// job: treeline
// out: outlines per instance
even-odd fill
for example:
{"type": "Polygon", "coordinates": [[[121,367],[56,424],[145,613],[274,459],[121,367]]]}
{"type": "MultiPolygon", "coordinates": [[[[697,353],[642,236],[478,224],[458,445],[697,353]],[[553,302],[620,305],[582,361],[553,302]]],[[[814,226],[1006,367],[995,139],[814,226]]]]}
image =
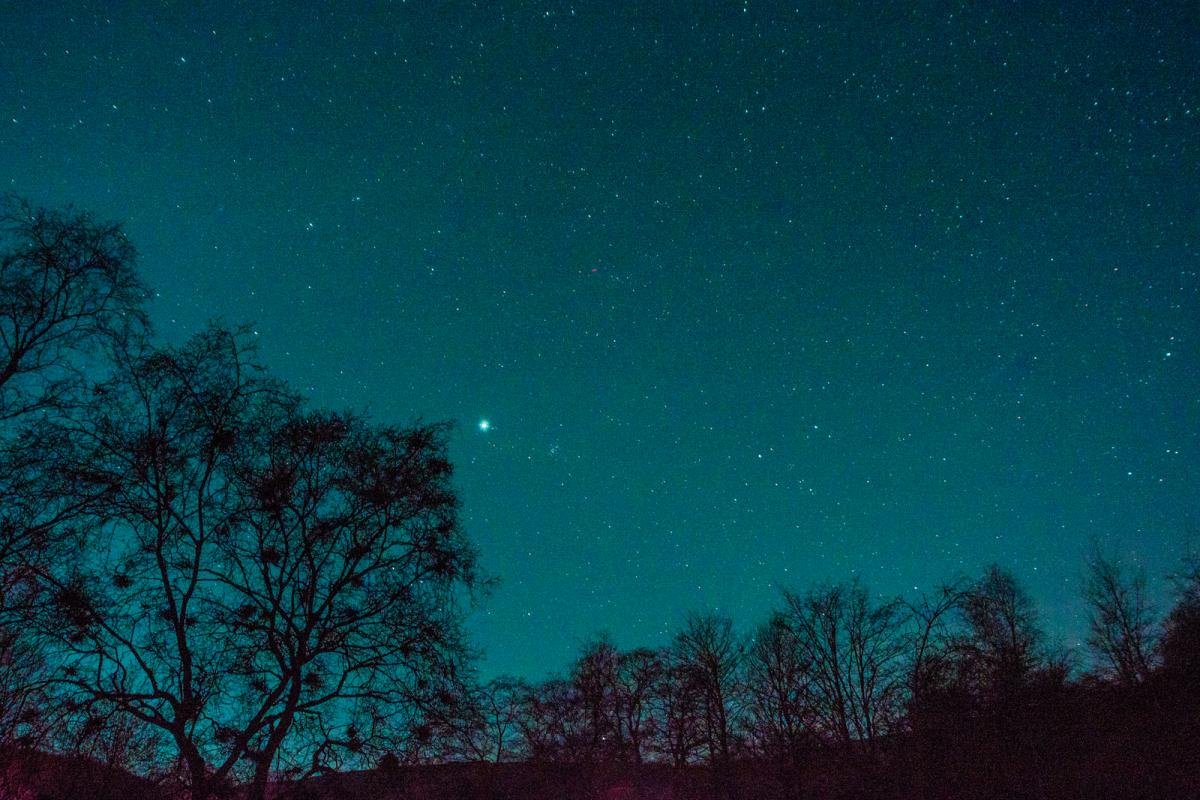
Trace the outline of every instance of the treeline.
{"type": "Polygon", "coordinates": [[[647,764],[669,765],[681,774],[701,764],[712,779],[704,794],[716,797],[878,796],[883,797],[1191,797],[1198,787],[1197,713],[1200,709],[1200,562],[1192,561],[1176,579],[1177,603],[1163,620],[1154,615],[1143,577],[1096,552],[1090,558],[1084,596],[1090,615],[1087,664],[1049,642],[1039,625],[1036,607],[1011,574],[995,565],[975,580],[959,579],[916,598],[880,598],[857,581],[781,595],[778,609],[757,629],[739,636],[728,618],[714,614],[691,614],[669,647],[619,650],[603,635],[585,646],[566,676],[535,684],[502,677],[475,688],[459,714],[418,731],[419,758],[573,765],[602,786],[647,764]]]}
{"type": "Polygon", "coordinates": [[[178,347],[156,343],[144,307],[149,297],[121,228],[74,211],[46,211],[9,198],[0,205],[0,797],[29,795],[30,765],[79,765],[63,796],[78,796],[85,783],[160,789],[165,796],[263,798],[334,789],[355,770],[372,770],[365,794],[417,797],[681,797],[1162,798],[1195,796],[1200,670],[1200,561],[1177,575],[1175,605],[1161,620],[1149,604],[1143,578],[1096,550],[1089,563],[1090,662],[1080,665],[1045,639],[1031,600],[1010,574],[996,566],[920,597],[882,598],[857,582],[782,593],[776,611],[754,631],[740,631],[718,614],[693,614],[667,647],[622,651],[603,636],[586,645],[567,675],[538,684],[507,678],[478,683],[461,629],[464,606],[489,585],[459,524],[443,424],[383,425],[352,414],[313,407],[259,365],[249,334],[212,324],[178,347]]]}

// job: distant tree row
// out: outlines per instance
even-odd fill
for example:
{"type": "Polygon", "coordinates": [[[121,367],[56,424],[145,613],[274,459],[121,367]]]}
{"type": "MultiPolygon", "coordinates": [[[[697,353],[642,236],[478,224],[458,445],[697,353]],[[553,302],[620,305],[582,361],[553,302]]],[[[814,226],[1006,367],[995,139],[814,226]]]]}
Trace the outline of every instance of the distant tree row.
{"type": "MultiPolygon", "coordinates": [[[[1080,672],[1067,653],[1048,646],[1032,601],[1010,573],[994,565],[975,581],[960,579],[915,599],[874,597],[859,581],[782,594],[780,608],[747,637],[736,636],[730,619],[718,614],[691,614],[669,647],[620,650],[604,635],[587,644],[568,676],[534,684],[504,676],[478,687],[461,709],[470,713],[442,720],[437,733],[443,756],[494,761],[534,759],[582,762],[660,760],[679,766],[700,762],[716,765],[744,755],[789,761],[816,745],[868,750],[894,734],[910,731],[922,709],[951,695],[980,706],[1005,700],[1037,684],[1062,684],[1080,672]]],[[[1082,681],[1132,687],[1147,681],[1156,671],[1196,672],[1200,573],[1195,564],[1178,579],[1179,601],[1163,624],[1152,616],[1142,576],[1124,570],[1097,552],[1090,559],[1086,586],[1093,667],[1077,676],[1082,681]]]]}
{"type": "MultiPolygon", "coordinates": [[[[1034,604],[1010,573],[994,565],[976,580],[958,579],[917,598],[879,598],[857,581],[782,594],[778,609],[758,628],[740,637],[727,617],[709,613],[691,614],[668,647],[620,650],[603,634],[586,645],[566,676],[534,684],[505,676],[475,687],[448,715],[422,727],[413,741],[415,760],[523,761],[612,770],[657,763],[681,769],[704,764],[712,776],[714,797],[734,797],[746,764],[768,764],[782,776],[781,796],[805,796],[802,778],[816,758],[865,774],[891,764],[890,781],[899,781],[894,762],[902,753],[909,782],[948,782],[947,753],[980,765],[1008,763],[1010,777],[1027,769],[1054,772],[1031,755],[1058,707],[1068,716],[1099,697],[1144,697],[1144,685],[1157,681],[1188,688],[1175,699],[1193,698],[1200,670],[1200,561],[1177,578],[1178,603],[1161,623],[1152,613],[1142,577],[1096,551],[1090,558],[1085,593],[1090,615],[1091,668],[1084,669],[1046,641],[1034,604]]],[[[912,796],[943,796],[926,789],[912,796]]]]}

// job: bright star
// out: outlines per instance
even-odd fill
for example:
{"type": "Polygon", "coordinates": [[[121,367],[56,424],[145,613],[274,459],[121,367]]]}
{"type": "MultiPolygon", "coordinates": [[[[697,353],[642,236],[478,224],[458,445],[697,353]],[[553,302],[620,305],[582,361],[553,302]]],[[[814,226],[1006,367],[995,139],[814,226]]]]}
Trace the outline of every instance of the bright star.
{"type": "Polygon", "coordinates": [[[487,432],[491,426],[490,422],[486,419],[481,419],[478,424],[479,430],[483,432],[487,432]]]}

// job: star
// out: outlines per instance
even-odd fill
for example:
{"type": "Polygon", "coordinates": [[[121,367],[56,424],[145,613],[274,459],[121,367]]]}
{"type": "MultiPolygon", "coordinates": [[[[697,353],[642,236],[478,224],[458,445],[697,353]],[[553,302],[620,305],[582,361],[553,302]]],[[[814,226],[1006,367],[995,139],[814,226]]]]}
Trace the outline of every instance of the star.
{"type": "Polygon", "coordinates": [[[481,432],[486,432],[490,430],[491,424],[489,420],[485,419],[481,419],[478,424],[478,427],[481,432]]]}

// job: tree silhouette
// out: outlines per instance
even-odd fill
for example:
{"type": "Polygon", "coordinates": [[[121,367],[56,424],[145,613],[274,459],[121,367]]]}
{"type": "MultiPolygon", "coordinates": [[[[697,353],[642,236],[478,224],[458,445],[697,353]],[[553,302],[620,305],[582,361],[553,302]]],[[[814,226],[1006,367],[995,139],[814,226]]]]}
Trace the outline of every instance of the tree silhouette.
{"type": "Polygon", "coordinates": [[[736,693],[742,650],[733,632],[730,618],[715,613],[703,614],[693,613],[688,616],[682,631],[675,637],[674,650],[682,671],[688,675],[690,688],[697,693],[698,731],[709,764],[713,771],[719,795],[733,796],[736,790],[733,784],[732,765],[734,750],[735,720],[738,713],[736,693]]]}
{"type": "Polygon", "coordinates": [[[1143,682],[1151,675],[1157,642],[1156,627],[1153,611],[1146,596],[1145,577],[1143,573],[1127,575],[1116,562],[1106,557],[1096,546],[1090,556],[1084,590],[1089,609],[1089,646],[1119,683],[1129,687],[1143,682]]]}
{"type": "Polygon", "coordinates": [[[822,733],[848,748],[855,740],[873,744],[878,737],[890,730],[901,706],[904,683],[903,658],[907,649],[903,627],[903,605],[896,599],[873,605],[863,585],[856,582],[818,589],[803,595],[785,592],[787,622],[791,626],[811,683],[817,723],[822,733]]]}
{"type": "Polygon", "coordinates": [[[1194,555],[1185,560],[1185,569],[1173,578],[1177,594],[1176,603],[1167,616],[1161,647],[1163,665],[1171,674],[1193,680],[1200,678],[1200,558],[1194,555]]]}
{"type": "Polygon", "coordinates": [[[62,445],[47,476],[48,491],[84,499],[80,558],[45,571],[54,600],[39,620],[38,633],[56,647],[57,687],[79,714],[120,713],[161,731],[174,745],[184,766],[193,798],[203,798],[234,774],[251,778],[250,797],[262,798],[272,770],[291,769],[307,775],[368,755],[398,736],[423,703],[438,702],[442,676],[454,677],[465,652],[458,634],[457,592],[475,585],[474,552],[459,533],[442,426],[399,428],[371,425],[354,416],[314,411],[256,367],[242,337],[213,327],[178,349],[141,348],[127,354],[115,376],[98,386],[94,401],[67,419],[46,422],[62,445]]]}
{"type": "Polygon", "coordinates": [[[572,671],[571,680],[578,703],[581,707],[585,727],[582,739],[584,761],[589,764],[619,759],[623,750],[622,727],[619,722],[618,693],[619,652],[606,635],[586,645],[583,653],[577,660],[572,671]]]}
{"type": "Polygon", "coordinates": [[[782,766],[786,770],[785,781],[795,783],[806,752],[815,742],[816,732],[814,687],[809,672],[809,667],[794,630],[788,623],[786,615],[777,611],[757,631],[747,650],[743,665],[743,676],[747,701],[744,723],[748,743],[759,759],[782,766]]]}
{"type": "Polygon", "coordinates": [[[62,212],[33,207],[27,202],[10,197],[0,200],[0,344],[0,421],[9,421],[35,412],[56,409],[68,402],[83,383],[83,358],[111,342],[145,329],[147,320],[141,306],[149,294],[133,267],[135,251],[116,224],[96,222],[90,215],[69,210],[62,212]]]}
{"type": "Polygon", "coordinates": [[[992,564],[980,579],[962,593],[959,606],[964,628],[955,645],[959,661],[960,679],[970,690],[985,696],[1005,695],[1026,686],[1037,668],[1044,663],[1041,649],[1044,637],[1039,626],[1036,607],[1011,573],[992,564]]]}
{"type": "Polygon", "coordinates": [[[944,690],[951,679],[955,661],[955,643],[957,639],[954,624],[955,613],[961,609],[966,591],[966,580],[959,578],[938,587],[933,593],[924,593],[914,600],[905,602],[912,626],[907,694],[910,711],[915,706],[921,706],[928,697],[944,690]]]}
{"type": "Polygon", "coordinates": [[[620,740],[624,743],[627,758],[635,764],[641,764],[646,757],[650,740],[657,734],[658,726],[654,714],[654,694],[664,678],[666,667],[661,653],[650,648],[638,648],[618,655],[615,717],[620,740]]]}
{"type": "Polygon", "coordinates": [[[98,222],[85,213],[42,209],[13,197],[0,198],[0,746],[16,740],[29,744],[49,731],[46,705],[40,697],[40,671],[45,659],[38,645],[24,636],[24,621],[40,596],[34,574],[39,565],[69,557],[56,534],[79,509],[78,503],[38,490],[49,441],[31,425],[39,418],[61,414],[80,400],[87,370],[102,370],[100,354],[129,337],[144,332],[147,325],[142,305],[148,294],[133,268],[134,250],[116,225],[98,222]]]}
{"type": "Polygon", "coordinates": [[[429,736],[440,740],[441,748],[435,750],[445,758],[497,763],[514,760],[520,755],[520,723],[531,688],[524,680],[503,675],[480,685],[467,685],[462,687],[463,696],[430,726],[429,736]]]}
{"type": "Polygon", "coordinates": [[[581,740],[583,760],[588,763],[641,764],[647,754],[650,740],[660,729],[654,715],[654,696],[666,674],[663,656],[654,650],[641,648],[626,652],[620,652],[606,635],[587,643],[572,669],[571,683],[584,727],[581,740]]]}
{"type": "Polygon", "coordinates": [[[664,666],[651,697],[657,735],[652,742],[655,754],[677,770],[684,768],[699,756],[705,742],[702,677],[690,663],[680,658],[675,647],[662,651],[661,658],[664,666]]]}
{"type": "Polygon", "coordinates": [[[532,762],[575,764],[583,762],[590,739],[586,715],[577,690],[569,680],[553,679],[534,686],[524,700],[518,725],[525,754],[532,762]]]}

